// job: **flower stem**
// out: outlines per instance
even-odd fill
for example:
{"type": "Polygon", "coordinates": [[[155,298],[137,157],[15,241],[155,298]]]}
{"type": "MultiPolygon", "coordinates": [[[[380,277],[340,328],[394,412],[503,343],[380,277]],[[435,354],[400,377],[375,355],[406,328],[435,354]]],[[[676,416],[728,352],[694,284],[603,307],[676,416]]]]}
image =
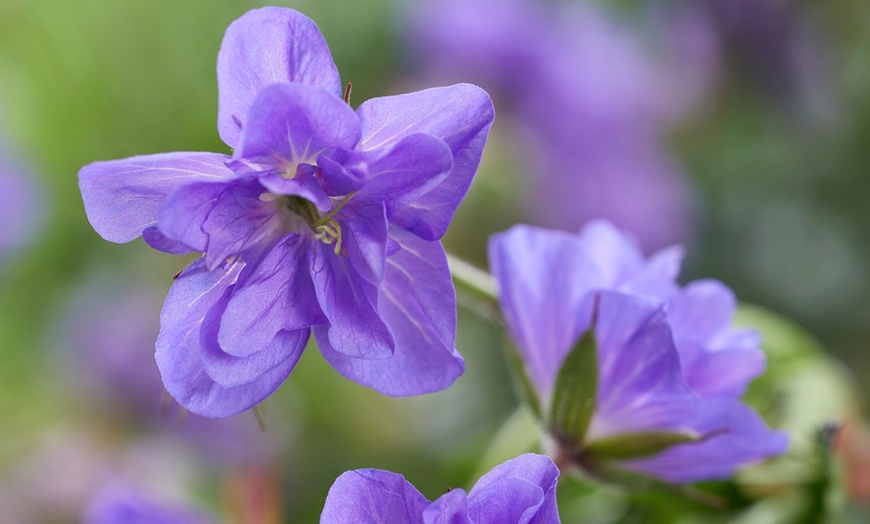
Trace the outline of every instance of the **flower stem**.
{"type": "Polygon", "coordinates": [[[455,283],[465,288],[474,292],[482,298],[492,301],[497,301],[498,297],[498,285],[494,278],[487,272],[478,268],[471,264],[452,255],[447,254],[447,259],[451,274],[455,283]]]}
{"type": "Polygon", "coordinates": [[[494,278],[488,273],[454,256],[447,254],[448,263],[452,277],[457,289],[457,304],[482,318],[500,326],[504,325],[498,302],[498,285],[494,278]]]}

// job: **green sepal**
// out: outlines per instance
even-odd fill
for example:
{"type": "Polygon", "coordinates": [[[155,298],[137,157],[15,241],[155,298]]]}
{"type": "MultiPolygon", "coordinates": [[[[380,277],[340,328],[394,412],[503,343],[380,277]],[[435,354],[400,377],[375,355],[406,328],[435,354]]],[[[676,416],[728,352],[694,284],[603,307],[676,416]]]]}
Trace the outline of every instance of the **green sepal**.
{"type": "Polygon", "coordinates": [[[517,393],[520,397],[529,407],[533,415],[540,421],[544,419],[539,395],[527,371],[524,359],[517,348],[510,340],[506,340],[504,345],[508,363],[511,372],[512,382],[517,393]]]}
{"type": "Polygon", "coordinates": [[[699,441],[702,437],[695,434],[660,431],[641,431],[643,432],[624,433],[587,442],[584,447],[584,451],[596,459],[617,460],[627,460],[648,457],[664,451],[674,445],[699,441]]]}
{"type": "Polygon", "coordinates": [[[553,391],[549,422],[551,433],[564,444],[576,445],[578,449],[583,441],[595,409],[598,380],[597,343],[593,327],[584,333],[565,358],[558,372],[553,391]]]}

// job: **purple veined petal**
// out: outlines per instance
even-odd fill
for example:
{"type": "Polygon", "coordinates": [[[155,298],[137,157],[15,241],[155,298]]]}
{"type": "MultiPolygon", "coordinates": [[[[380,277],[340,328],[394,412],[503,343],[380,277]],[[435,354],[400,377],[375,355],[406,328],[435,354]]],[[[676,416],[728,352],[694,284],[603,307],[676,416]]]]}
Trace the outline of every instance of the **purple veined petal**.
{"type": "Polygon", "coordinates": [[[196,251],[183,243],[168,238],[160,232],[156,226],[151,226],[143,230],[142,235],[144,241],[152,248],[166,253],[180,255],[196,251]]]}
{"type": "Polygon", "coordinates": [[[290,235],[276,244],[244,281],[237,285],[220,320],[220,328],[217,338],[220,348],[230,356],[245,357],[269,350],[276,335],[283,331],[291,332],[326,322],[326,318],[320,310],[309,271],[307,250],[309,241],[297,235],[290,235]]]}
{"type": "Polygon", "coordinates": [[[442,390],[450,386],[464,371],[464,361],[454,347],[456,334],[456,310],[455,293],[443,249],[439,241],[426,241],[408,232],[392,228],[390,234],[392,239],[402,247],[387,260],[384,278],[378,298],[378,306],[381,318],[386,322],[395,338],[395,351],[390,358],[376,360],[351,357],[338,352],[329,344],[323,327],[316,327],[315,332],[322,354],[339,373],[349,379],[390,396],[411,396],[442,390]]]}
{"type": "Polygon", "coordinates": [[[308,250],[310,270],[320,308],[329,322],[327,326],[317,326],[314,332],[321,350],[326,346],[343,355],[367,359],[384,359],[393,355],[395,344],[394,336],[377,311],[377,288],[359,275],[347,258],[335,254],[332,245],[326,245],[318,242],[308,250]]]}
{"type": "Polygon", "coordinates": [[[293,331],[279,330],[266,346],[248,356],[236,357],[223,351],[217,342],[220,320],[224,313],[231,290],[227,290],[225,297],[221,302],[222,307],[216,306],[211,309],[204,320],[201,336],[203,340],[201,353],[203,369],[220,387],[231,388],[251,383],[278,366],[285,368],[289,366],[295,367],[295,363],[299,360],[310,336],[310,328],[293,331]]]}
{"type": "Polygon", "coordinates": [[[531,377],[539,392],[545,397],[549,396],[558,368],[582,332],[588,325],[588,316],[581,316],[583,303],[590,290],[601,286],[604,281],[598,268],[581,248],[574,235],[565,232],[535,228],[521,225],[491,237],[489,243],[489,266],[500,287],[500,304],[511,333],[523,355],[531,377]]]}
{"type": "Polygon", "coordinates": [[[85,510],[82,520],[83,524],[208,524],[214,522],[209,516],[157,498],[143,491],[121,483],[113,483],[103,487],[90,502],[85,510]]]}
{"type": "Polygon", "coordinates": [[[320,524],[424,524],[422,513],[429,504],[427,499],[401,475],[387,471],[372,469],[363,469],[343,473],[332,485],[327,496],[320,520],[320,524]]]}
{"type": "Polygon", "coordinates": [[[330,148],[318,157],[317,164],[320,169],[322,187],[327,194],[334,196],[342,196],[358,190],[363,186],[369,169],[363,153],[343,148],[330,148]]]}
{"type": "Polygon", "coordinates": [[[158,226],[165,236],[206,253],[206,262],[210,270],[222,264],[227,257],[237,255],[248,249],[266,245],[282,232],[281,217],[274,202],[259,199],[264,190],[256,179],[247,178],[229,183],[201,183],[189,184],[173,192],[166,200],[160,214],[158,226]]]}
{"type": "MultiPolygon", "coordinates": [[[[658,301],[615,292],[601,291],[597,293],[598,313],[595,331],[598,348],[599,382],[595,411],[589,433],[590,439],[625,432],[650,430],[699,432],[689,425],[699,409],[699,398],[690,390],[683,377],[677,351],[674,345],[664,310],[658,301]]],[[[585,304],[590,308],[584,318],[589,319],[592,315],[592,305],[597,298],[590,295],[585,304]]]]}
{"type": "Polygon", "coordinates": [[[496,467],[481,478],[468,495],[469,501],[468,510],[473,522],[478,523],[513,522],[525,524],[555,524],[560,523],[556,498],[556,489],[559,471],[550,458],[542,455],[525,454],[496,467]]]}
{"type": "Polygon", "coordinates": [[[713,436],[700,442],[676,445],[653,457],[622,463],[626,468],[647,473],[670,482],[681,483],[728,478],[739,468],[759,462],[767,458],[784,453],[788,447],[788,436],[782,432],[769,430],[759,415],[735,399],[721,398],[705,400],[701,418],[694,423],[701,432],[714,432],[713,436]],[[727,429],[717,431],[721,426],[727,429]]]}
{"type": "Polygon", "coordinates": [[[392,217],[417,200],[444,181],[453,168],[453,153],[444,141],[427,134],[418,133],[405,136],[389,146],[371,151],[367,153],[369,168],[368,177],[360,194],[372,199],[386,202],[388,215],[392,217]]]}
{"type": "Polygon", "coordinates": [[[275,390],[287,377],[295,364],[295,359],[289,359],[248,384],[229,388],[220,387],[204,370],[202,361],[203,343],[218,343],[203,337],[205,320],[213,307],[224,308],[222,301],[228,288],[234,284],[242,269],[241,264],[234,264],[227,269],[207,270],[203,259],[199,259],[181,273],[169,291],[161,315],[161,327],[156,346],[156,359],[166,389],[180,404],[190,411],[210,418],[225,418],[251,408],[275,390]]]}
{"type": "Polygon", "coordinates": [[[271,85],[280,83],[297,82],[321,89],[336,97],[341,97],[341,84],[338,72],[323,36],[313,21],[294,10],[276,7],[266,7],[250,11],[232,23],[227,29],[219,52],[217,69],[219,101],[218,116],[218,129],[221,137],[226,144],[235,148],[251,107],[260,92],[271,85]]]}
{"type": "Polygon", "coordinates": [[[446,493],[431,503],[431,505],[422,512],[423,524],[474,524],[488,521],[478,521],[472,522],[469,517],[468,512],[468,497],[463,489],[457,488],[446,493]]]}
{"type": "Polygon", "coordinates": [[[731,324],[737,302],[732,291],[720,282],[713,280],[703,280],[690,283],[668,302],[668,314],[681,360],[684,375],[692,389],[703,396],[724,395],[740,396],[744,393],[749,382],[764,371],[766,364],[766,357],[762,349],[759,335],[753,331],[732,329],[731,324]]]}
{"type": "Polygon", "coordinates": [[[386,247],[388,235],[388,226],[384,204],[379,202],[365,202],[359,205],[352,199],[338,216],[339,223],[343,223],[346,231],[342,233],[344,240],[343,244],[347,252],[349,261],[357,273],[369,282],[377,286],[383,280],[386,255],[386,247]]]}
{"type": "Polygon", "coordinates": [[[315,164],[320,153],[331,147],[354,148],[360,140],[361,132],[358,117],[346,102],[328,92],[313,86],[298,83],[273,85],[263,90],[254,101],[233,158],[243,158],[257,162],[273,162],[277,167],[289,169],[295,174],[298,163],[315,164]]]}
{"type": "Polygon", "coordinates": [[[490,97],[481,89],[468,83],[426,90],[402,95],[372,99],[365,102],[358,108],[357,113],[362,123],[362,139],[359,150],[367,151],[394,143],[411,134],[424,133],[443,140],[450,148],[453,155],[453,168],[443,181],[391,218],[394,223],[428,240],[439,239],[445,232],[457,207],[467,191],[479,163],[488,132],[494,118],[494,110],[490,97]]]}
{"type": "Polygon", "coordinates": [[[79,173],[79,185],[88,219],[97,232],[107,240],[120,243],[128,242],[138,237],[144,229],[156,225],[161,206],[171,192],[188,184],[199,182],[225,182],[235,178],[234,173],[225,166],[226,156],[212,153],[168,153],[133,157],[120,160],[96,162],[83,167],[79,173]]]}

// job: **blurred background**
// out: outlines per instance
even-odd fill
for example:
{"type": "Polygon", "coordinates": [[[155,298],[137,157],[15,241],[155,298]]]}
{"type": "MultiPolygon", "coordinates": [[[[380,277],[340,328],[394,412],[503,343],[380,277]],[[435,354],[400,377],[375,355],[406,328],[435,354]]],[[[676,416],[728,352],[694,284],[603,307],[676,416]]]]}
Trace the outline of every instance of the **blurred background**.
{"type": "MultiPolygon", "coordinates": [[[[90,499],[109,483],[141,486],[158,497],[199,507],[229,522],[304,522],[316,522],[330,484],[342,471],[371,466],[401,472],[432,500],[451,487],[471,487],[479,459],[518,403],[508,382],[500,329],[475,312],[461,308],[457,346],[467,360],[467,372],[450,390],[423,398],[389,399],[339,377],[311,345],[290,378],[259,411],[216,422],[183,413],[163,392],[153,357],[160,307],[174,275],[191,261],[151,251],[141,240],[118,246],[102,240],[87,223],[77,185],[77,170],[92,161],[171,151],[229,151],[217,136],[215,63],[226,25],[249,9],[269,4],[296,8],[318,22],[345,82],[353,82],[353,106],[373,97],[462,81],[476,83],[491,93],[498,113],[478,175],[445,240],[447,251],[485,268],[487,237],[518,222],[575,230],[590,218],[606,218],[634,233],[647,253],[680,242],[688,253],[681,280],[712,276],[730,284],[742,301],[775,311],[803,328],[844,365],[826,363],[859,399],[870,387],[870,293],[870,4],[861,1],[761,0],[610,0],[308,0],[264,2],[225,0],[122,2],[107,0],[0,0],[0,429],[0,522],[76,522],[90,499]]],[[[854,500],[870,500],[868,473],[852,472],[846,491],[854,500]]],[[[589,522],[620,521],[619,505],[591,510],[589,522]]],[[[870,463],[865,446],[854,444],[852,453],[870,463]]]]}

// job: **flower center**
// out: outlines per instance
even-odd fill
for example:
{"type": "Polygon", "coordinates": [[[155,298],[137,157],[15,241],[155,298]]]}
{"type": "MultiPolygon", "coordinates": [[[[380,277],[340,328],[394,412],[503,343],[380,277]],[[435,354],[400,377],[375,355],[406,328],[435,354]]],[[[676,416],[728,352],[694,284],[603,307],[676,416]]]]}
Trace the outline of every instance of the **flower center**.
{"type": "Polygon", "coordinates": [[[342,229],[338,221],[334,218],[337,214],[356,193],[352,192],[345,196],[325,215],[321,216],[319,211],[311,201],[298,196],[288,196],[283,198],[286,209],[295,215],[302,218],[306,224],[314,233],[314,238],[328,245],[334,245],[334,253],[340,256],[342,247],[342,229]]]}

